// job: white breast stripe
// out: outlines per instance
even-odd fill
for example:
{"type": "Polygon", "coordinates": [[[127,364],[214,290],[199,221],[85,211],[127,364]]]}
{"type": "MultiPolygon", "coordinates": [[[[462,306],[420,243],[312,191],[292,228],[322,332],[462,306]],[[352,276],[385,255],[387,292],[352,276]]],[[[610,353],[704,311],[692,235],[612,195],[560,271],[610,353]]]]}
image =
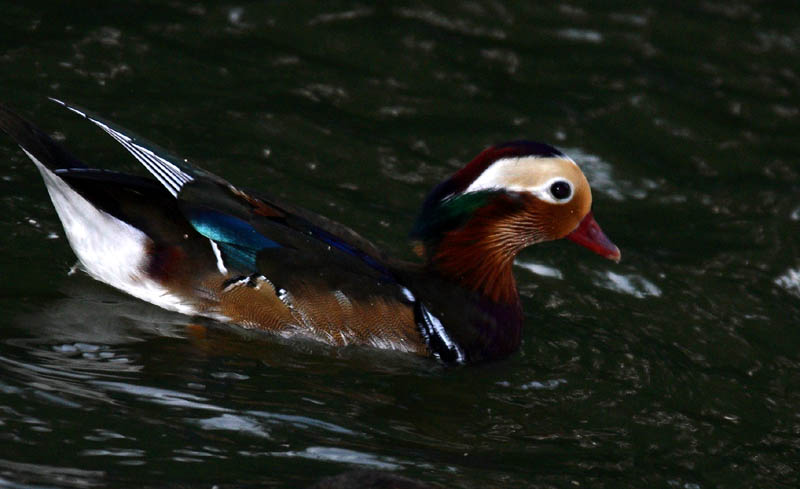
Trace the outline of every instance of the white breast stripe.
{"type": "Polygon", "coordinates": [[[448,351],[455,353],[456,357],[455,362],[462,365],[465,361],[465,357],[464,353],[457,343],[452,340],[438,318],[432,314],[424,304],[420,304],[420,310],[423,316],[423,319],[427,325],[431,328],[430,332],[436,335],[442,342],[448,351]]]}

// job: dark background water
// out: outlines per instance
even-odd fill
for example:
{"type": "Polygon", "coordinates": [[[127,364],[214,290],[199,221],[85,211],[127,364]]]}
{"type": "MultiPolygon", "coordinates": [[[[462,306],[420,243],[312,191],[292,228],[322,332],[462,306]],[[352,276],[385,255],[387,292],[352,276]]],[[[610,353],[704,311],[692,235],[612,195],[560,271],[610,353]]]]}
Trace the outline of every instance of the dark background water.
{"type": "Polygon", "coordinates": [[[408,257],[407,234],[425,192],[489,144],[522,137],[552,142],[582,164],[594,189],[596,218],[624,253],[618,266],[565,241],[537,246],[518,257],[516,272],[527,315],[520,353],[499,363],[452,369],[406,355],[285,341],[179,316],[125,296],[80,274],[67,276],[74,259],[36,170],[6,137],[0,144],[0,487],[305,487],[321,477],[357,468],[377,468],[453,488],[582,487],[634,488],[798,487],[800,483],[800,258],[800,150],[800,14],[796,2],[575,2],[564,3],[470,1],[456,2],[263,2],[218,4],[194,2],[4,2],[0,22],[0,98],[37,122],[92,165],[139,171],[134,161],[97,129],[46,100],[51,95],[87,107],[241,185],[272,192],[350,225],[391,253],[408,257]]]}

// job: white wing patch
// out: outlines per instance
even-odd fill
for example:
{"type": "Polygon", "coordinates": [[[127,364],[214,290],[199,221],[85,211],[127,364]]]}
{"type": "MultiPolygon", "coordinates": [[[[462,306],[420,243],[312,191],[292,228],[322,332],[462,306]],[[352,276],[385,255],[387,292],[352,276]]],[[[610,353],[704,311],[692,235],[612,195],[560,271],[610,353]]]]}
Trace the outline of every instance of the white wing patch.
{"type": "Polygon", "coordinates": [[[149,149],[136,143],[128,136],[110,127],[106,124],[57,99],[51,98],[54,102],[58,103],[73,112],[87,119],[99,127],[117,141],[137,159],[175,198],[184,184],[195,180],[192,176],[186,173],[172,163],[159,156],[149,149]]]}
{"type": "Polygon", "coordinates": [[[224,263],[221,252],[216,242],[210,239],[209,241],[217,262],[217,268],[221,274],[226,275],[228,271],[224,263]]]}

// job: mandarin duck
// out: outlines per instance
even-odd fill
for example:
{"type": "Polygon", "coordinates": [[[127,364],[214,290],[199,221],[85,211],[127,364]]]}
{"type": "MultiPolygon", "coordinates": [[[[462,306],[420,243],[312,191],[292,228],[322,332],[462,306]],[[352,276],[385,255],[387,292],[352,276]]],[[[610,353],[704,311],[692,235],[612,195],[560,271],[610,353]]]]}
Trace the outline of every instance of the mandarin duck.
{"type": "Polygon", "coordinates": [[[489,147],[429,193],[410,235],[421,263],[411,263],[389,258],[349,228],[275,198],[254,193],[176,157],[96,115],[54,99],[68,109],[95,124],[122,145],[155,178],[148,178],[88,167],[35,126],[0,104],[0,129],[12,137],[40,171],[69,243],[84,270],[92,277],[147,302],[179,313],[206,317],[287,336],[302,335],[334,345],[359,344],[432,356],[446,363],[463,363],[504,358],[520,347],[523,315],[512,269],[514,257],[526,246],[564,237],[617,262],[621,255],[593,218],[591,189],[577,163],[551,145],[520,140],[489,147]]]}

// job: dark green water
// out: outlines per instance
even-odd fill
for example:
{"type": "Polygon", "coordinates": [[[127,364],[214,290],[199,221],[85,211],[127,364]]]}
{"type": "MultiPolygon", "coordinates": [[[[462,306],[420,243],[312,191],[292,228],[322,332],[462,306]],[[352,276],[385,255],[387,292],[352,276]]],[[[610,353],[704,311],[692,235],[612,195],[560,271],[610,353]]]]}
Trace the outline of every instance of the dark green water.
{"type": "Polygon", "coordinates": [[[490,143],[522,137],[550,141],[583,165],[595,192],[594,216],[624,253],[618,266],[565,241],[537,246],[520,255],[516,272],[526,313],[523,348],[507,361],[452,370],[406,355],[283,341],[208,322],[205,335],[194,320],[138,302],[80,274],[67,276],[74,259],[35,168],[6,137],[0,144],[0,487],[269,487],[302,488],[323,477],[358,468],[378,468],[452,488],[643,488],[799,487],[800,483],[800,143],[800,9],[795,2],[574,2],[563,4],[483,2],[405,2],[380,7],[350,2],[265,2],[223,6],[183,1],[97,4],[5,2],[0,21],[0,98],[53,133],[90,164],[133,170],[137,165],[105,135],[45,99],[52,95],[87,107],[241,185],[270,191],[349,225],[394,254],[409,256],[405,236],[426,191],[490,143]]]}

